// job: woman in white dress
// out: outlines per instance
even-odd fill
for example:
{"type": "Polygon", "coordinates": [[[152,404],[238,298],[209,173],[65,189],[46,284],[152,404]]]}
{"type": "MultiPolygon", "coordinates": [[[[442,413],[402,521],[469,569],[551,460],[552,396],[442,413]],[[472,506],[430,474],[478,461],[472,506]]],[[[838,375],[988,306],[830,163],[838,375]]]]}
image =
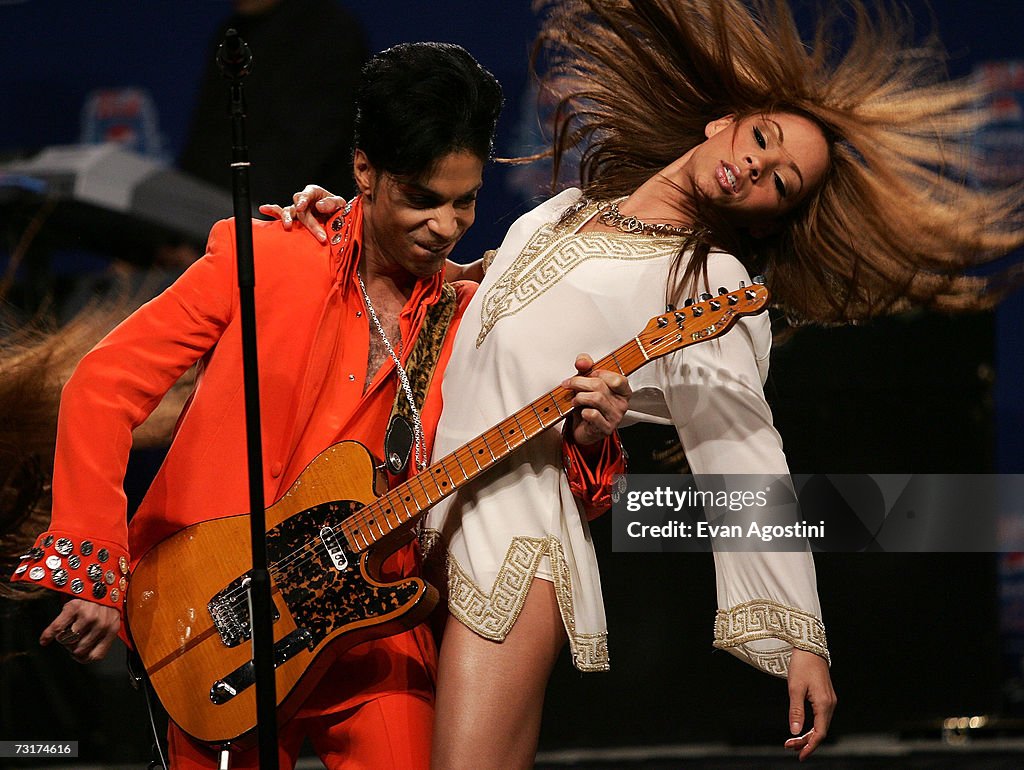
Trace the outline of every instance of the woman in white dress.
{"type": "MultiPolygon", "coordinates": [[[[986,119],[975,107],[982,90],[973,84],[941,80],[941,55],[935,44],[911,45],[900,17],[885,8],[870,13],[856,0],[842,4],[857,22],[840,34],[824,23],[812,46],[803,44],[786,3],[767,0],[570,0],[548,4],[541,34],[545,84],[561,96],[552,149],[556,180],[561,159],[570,149],[582,148],[581,189],[566,190],[517,220],[498,249],[459,330],[444,384],[444,407],[433,455],[444,456],[557,384],[567,356],[583,349],[601,355],[630,338],[669,303],[765,274],[776,306],[794,323],[849,323],[917,305],[946,310],[992,307],[1017,277],[965,275],[966,268],[1004,254],[1021,244],[1020,192],[970,190],[962,181],[967,133],[986,119]]],[[[545,689],[556,655],[567,641],[579,670],[604,670],[610,661],[596,559],[586,522],[561,471],[559,436],[544,434],[515,452],[500,472],[468,485],[428,514],[427,533],[447,555],[449,612],[440,658],[433,759],[436,768],[515,768],[532,766],[545,689]]],[[[674,423],[694,474],[787,474],[785,456],[762,391],[772,338],[769,320],[765,315],[743,318],[729,334],[660,359],[631,376],[633,418],[674,423]]],[[[713,645],[789,682],[788,747],[806,759],[824,739],[836,703],[810,553],[715,553],[719,605],[713,645]]],[[[323,191],[307,187],[291,215],[301,216],[323,191]]]]}

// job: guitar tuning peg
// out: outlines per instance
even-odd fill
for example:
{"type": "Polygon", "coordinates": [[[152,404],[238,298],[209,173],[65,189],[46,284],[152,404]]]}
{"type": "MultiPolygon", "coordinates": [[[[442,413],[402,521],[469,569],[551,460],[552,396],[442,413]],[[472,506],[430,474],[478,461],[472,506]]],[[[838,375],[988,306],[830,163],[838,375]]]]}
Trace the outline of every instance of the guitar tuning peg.
{"type": "Polygon", "coordinates": [[[738,297],[734,294],[729,294],[727,297],[728,305],[736,305],[738,302],[738,297]]]}
{"type": "Polygon", "coordinates": [[[692,312],[694,317],[699,317],[704,313],[704,308],[700,306],[694,307],[692,312]]]}
{"type": "Polygon", "coordinates": [[[721,307],[721,303],[717,300],[711,300],[709,304],[712,310],[718,311],[721,307]]]}
{"type": "Polygon", "coordinates": [[[667,313],[672,312],[676,310],[676,306],[671,303],[667,303],[669,304],[666,304],[665,312],[667,313]]]}
{"type": "Polygon", "coordinates": [[[759,275],[752,279],[753,283],[759,285],[765,285],[765,279],[763,275],[759,275]]]}
{"type": "Polygon", "coordinates": [[[739,283],[739,287],[737,288],[741,289],[745,288],[746,284],[744,283],[746,282],[741,280],[739,283]]]}
{"type": "Polygon", "coordinates": [[[691,296],[691,298],[687,298],[684,302],[684,307],[688,307],[694,304],[694,300],[691,296]]]}
{"type": "Polygon", "coordinates": [[[708,293],[702,293],[700,296],[700,300],[703,302],[711,299],[712,295],[708,293]]]}
{"type": "Polygon", "coordinates": [[[719,287],[718,290],[718,294],[720,295],[724,295],[728,293],[728,290],[724,287],[719,287]]]}
{"type": "Polygon", "coordinates": [[[657,323],[658,327],[663,328],[667,327],[669,322],[664,316],[658,318],[657,323]]]}

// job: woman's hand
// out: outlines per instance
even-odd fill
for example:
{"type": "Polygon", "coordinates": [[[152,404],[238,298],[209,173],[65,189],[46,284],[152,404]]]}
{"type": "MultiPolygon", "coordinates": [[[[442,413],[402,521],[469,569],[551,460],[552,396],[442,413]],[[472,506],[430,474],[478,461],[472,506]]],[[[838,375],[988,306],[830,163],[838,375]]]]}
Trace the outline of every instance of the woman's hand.
{"type": "Polygon", "coordinates": [[[799,761],[807,759],[825,739],[837,700],[831,681],[827,661],[816,654],[794,648],[789,666],[788,685],[790,699],[789,726],[791,734],[797,736],[786,741],[785,748],[799,752],[799,761]],[[805,702],[810,702],[813,714],[813,726],[806,734],[800,735],[805,723],[805,702]]]}
{"type": "Polygon", "coordinates": [[[293,204],[284,207],[274,204],[263,204],[258,208],[261,213],[281,220],[285,229],[290,230],[295,219],[303,225],[322,243],[327,243],[327,234],[322,225],[336,212],[345,206],[347,202],[343,197],[334,195],[325,189],[316,185],[307,185],[303,190],[293,195],[293,204]]]}

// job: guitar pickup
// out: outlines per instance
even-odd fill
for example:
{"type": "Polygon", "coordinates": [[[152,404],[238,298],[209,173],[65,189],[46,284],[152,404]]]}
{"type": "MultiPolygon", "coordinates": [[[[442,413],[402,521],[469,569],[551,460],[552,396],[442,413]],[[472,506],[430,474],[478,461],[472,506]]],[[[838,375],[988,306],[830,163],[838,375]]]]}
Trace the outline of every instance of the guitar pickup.
{"type": "MultiPolygon", "coordinates": [[[[224,704],[255,683],[255,667],[253,662],[249,661],[212,685],[209,696],[214,705],[224,704]]],[[[304,649],[313,650],[312,634],[308,629],[300,628],[288,634],[275,644],[273,652],[275,669],[282,665],[304,649]]]]}
{"type": "Polygon", "coordinates": [[[349,563],[345,552],[331,527],[325,525],[320,530],[320,537],[329,558],[337,571],[341,572],[347,569],[349,563]]]}

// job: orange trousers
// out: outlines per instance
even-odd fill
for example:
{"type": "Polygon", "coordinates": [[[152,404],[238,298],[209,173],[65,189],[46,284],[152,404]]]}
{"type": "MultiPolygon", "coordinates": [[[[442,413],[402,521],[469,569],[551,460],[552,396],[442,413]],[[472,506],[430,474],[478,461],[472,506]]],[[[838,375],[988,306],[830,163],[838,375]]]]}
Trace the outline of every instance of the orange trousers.
{"type": "MultiPolygon", "coordinates": [[[[309,738],[316,752],[329,770],[429,770],[434,702],[425,700],[422,694],[397,693],[382,696],[348,710],[319,716],[296,717],[278,728],[279,765],[281,770],[291,770],[295,764],[304,740],[309,738]]],[[[172,721],[168,731],[168,742],[170,770],[209,770],[217,768],[218,753],[207,746],[193,742],[172,721]]],[[[255,770],[258,766],[258,747],[241,751],[231,751],[229,770],[255,770]]]]}

